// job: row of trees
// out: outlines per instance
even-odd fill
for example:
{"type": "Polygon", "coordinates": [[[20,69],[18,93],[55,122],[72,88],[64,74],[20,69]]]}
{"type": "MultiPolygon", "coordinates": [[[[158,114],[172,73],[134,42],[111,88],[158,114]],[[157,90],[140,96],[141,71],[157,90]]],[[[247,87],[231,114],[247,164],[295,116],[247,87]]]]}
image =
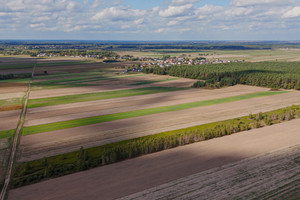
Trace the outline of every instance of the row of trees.
{"type": "Polygon", "coordinates": [[[116,53],[111,51],[95,50],[74,49],[66,50],[25,50],[20,49],[16,50],[4,50],[0,51],[0,54],[9,55],[29,55],[33,57],[43,53],[47,55],[64,56],[66,55],[71,56],[83,56],[90,55],[97,56],[100,58],[106,57],[109,58],[119,58],[120,56],[116,53]]]}
{"type": "Polygon", "coordinates": [[[32,74],[30,73],[19,73],[17,74],[0,74],[0,80],[14,79],[21,78],[27,78],[31,77],[32,74]]]}
{"type": "Polygon", "coordinates": [[[259,62],[257,63],[233,63],[213,64],[209,64],[194,66],[180,65],[161,68],[162,67],[157,67],[144,69],[144,72],[164,75],[168,74],[174,76],[195,79],[204,80],[206,83],[197,83],[194,87],[207,87],[216,88],[224,86],[229,86],[237,84],[242,84],[275,88],[294,89],[300,90],[300,62],[259,62]]]}
{"type": "Polygon", "coordinates": [[[46,178],[61,176],[95,167],[112,163],[150,153],[161,151],[183,145],[232,134],[238,132],[274,124],[300,117],[300,106],[292,106],[290,107],[265,113],[251,114],[249,116],[213,123],[157,134],[106,145],[99,147],[91,148],[86,150],[81,147],[79,151],[62,155],[42,159],[18,164],[13,171],[13,186],[17,187],[36,182],[46,178]]]}

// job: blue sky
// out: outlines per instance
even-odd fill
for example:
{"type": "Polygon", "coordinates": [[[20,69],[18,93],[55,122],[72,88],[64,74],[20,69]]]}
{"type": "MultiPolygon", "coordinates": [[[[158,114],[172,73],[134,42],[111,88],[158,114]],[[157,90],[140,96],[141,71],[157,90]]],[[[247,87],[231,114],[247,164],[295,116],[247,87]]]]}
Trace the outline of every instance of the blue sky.
{"type": "Polygon", "coordinates": [[[0,39],[46,39],[111,40],[300,40],[300,0],[177,0],[150,0],[146,1],[138,0],[24,0],[0,0],[0,39]]]}

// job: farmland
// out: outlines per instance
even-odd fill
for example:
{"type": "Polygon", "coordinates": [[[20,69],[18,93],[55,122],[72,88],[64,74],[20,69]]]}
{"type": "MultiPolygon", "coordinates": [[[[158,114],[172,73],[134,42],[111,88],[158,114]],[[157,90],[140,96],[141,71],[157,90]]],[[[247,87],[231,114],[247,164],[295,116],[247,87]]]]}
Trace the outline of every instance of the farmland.
{"type": "MultiPolygon", "coordinates": [[[[5,58],[0,64],[0,72],[6,76],[1,80],[0,111],[0,130],[1,148],[7,152],[9,148],[9,142],[17,125],[24,100],[24,96],[34,65],[35,69],[24,123],[21,133],[11,187],[19,187],[46,179],[64,175],[159,151],[158,155],[167,149],[179,146],[231,134],[237,135],[254,131],[258,128],[264,127],[258,130],[266,130],[275,126],[281,127],[288,123],[292,126],[299,121],[300,92],[291,87],[273,91],[269,88],[246,85],[242,83],[217,89],[197,88],[191,88],[198,80],[188,76],[183,77],[169,73],[169,75],[136,72],[124,73],[125,69],[138,63],[130,61],[126,62],[106,63],[95,60],[58,58],[54,59],[44,58],[34,59],[25,57],[5,58]],[[163,145],[156,145],[158,140],[163,145]],[[140,151],[144,146],[149,146],[140,151]]],[[[127,193],[119,193],[124,196],[134,192],[138,192],[151,187],[199,172],[195,170],[170,179],[166,178],[134,191],[127,193]]],[[[285,146],[279,142],[276,147],[268,148],[256,153],[235,159],[234,161],[261,153],[276,149],[285,146]]],[[[30,186],[13,190],[8,199],[15,199],[30,186]]],[[[291,134],[286,145],[297,143],[298,139],[292,140],[295,134],[291,134]]],[[[113,164],[99,168],[108,169],[113,164]]],[[[5,155],[1,153],[1,159],[6,160],[5,155]]],[[[208,169],[222,165],[211,165],[208,169]]],[[[132,159],[124,162],[136,162],[132,159]]],[[[278,138],[284,137],[278,133],[278,138]]],[[[228,164],[232,161],[221,163],[228,164]]]]}
{"type": "MultiPolygon", "coordinates": [[[[151,190],[154,196],[160,194],[160,188],[164,189],[163,195],[168,196],[172,196],[172,184],[180,183],[184,189],[194,189],[183,183],[194,181],[200,181],[207,177],[214,179],[205,179],[205,181],[214,184],[219,178],[237,174],[241,181],[246,175],[245,168],[242,167],[246,164],[249,169],[258,165],[252,160],[240,161],[255,156],[261,156],[261,164],[271,160],[264,160],[268,155],[264,156],[265,152],[271,152],[280,149],[284,149],[282,153],[275,153],[287,158],[294,153],[285,148],[292,147],[299,144],[299,119],[296,120],[260,129],[257,129],[245,132],[181,147],[161,152],[114,164],[101,167],[86,171],[19,188],[11,191],[8,199],[16,199],[21,198],[25,200],[35,198],[42,199],[46,198],[59,199],[67,199],[71,197],[74,199],[92,199],[101,196],[101,199],[114,199],[129,195],[126,199],[139,199],[140,195],[145,195],[149,199],[155,199],[155,197],[151,198],[151,190]],[[222,174],[221,176],[214,176],[214,172],[222,174]],[[142,193],[132,194],[141,191],[142,193]],[[231,172],[229,174],[221,172],[231,172]],[[94,192],[84,192],[88,190],[94,192]],[[272,139],[272,143],[268,142],[272,139]],[[154,186],[158,186],[157,190],[154,186]],[[68,195],[65,191],[69,191],[68,195]],[[237,171],[242,168],[243,170],[237,171]]],[[[220,188],[226,187],[226,179],[222,180],[220,188]]],[[[273,179],[273,175],[270,170],[266,175],[273,179]]],[[[261,168],[255,170],[257,174],[264,172],[261,168]]],[[[273,183],[283,177],[278,176],[276,180],[271,180],[273,183]]],[[[291,148],[298,153],[299,148],[291,148]]],[[[276,166],[277,159],[271,165],[276,166]]],[[[259,181],[256,176],[252,180],[259,181]]],[[[246,183],[248,177],[245,178],[243,183],[246,183]]],[[[290,165],[289,170],[294,169],[290,165]]],[[[207,194],[214,195],[215,193],[208,193],[207,194]]],[[[214,187],[215,191],[219,187],[214,187]]],[[[265,183],[269,184],[268,179],[265,183]]],[[[283,164],[288,160],[294,159],[287,159],[283,164]]],[[[261,187],[253,187],[258,189],[261,187]]]]}

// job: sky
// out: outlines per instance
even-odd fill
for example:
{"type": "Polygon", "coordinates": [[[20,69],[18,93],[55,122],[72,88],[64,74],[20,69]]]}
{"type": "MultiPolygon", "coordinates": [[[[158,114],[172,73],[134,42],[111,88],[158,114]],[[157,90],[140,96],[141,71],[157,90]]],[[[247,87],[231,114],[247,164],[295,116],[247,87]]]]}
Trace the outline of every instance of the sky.
{"type": "Polygon", "coordinates": [[[61,40],[245,40],[249,41],[266,40],[300,40],[300,0],[294,0],[149,0],[145,1],[140,0],[30,0],[0,0],[0,39],[61,40]]]}

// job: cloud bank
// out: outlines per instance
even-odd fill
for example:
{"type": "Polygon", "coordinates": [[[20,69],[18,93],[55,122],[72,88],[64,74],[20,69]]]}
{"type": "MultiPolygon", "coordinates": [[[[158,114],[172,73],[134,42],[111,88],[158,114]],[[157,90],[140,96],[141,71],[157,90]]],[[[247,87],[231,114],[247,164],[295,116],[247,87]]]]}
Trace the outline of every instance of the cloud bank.
{"type": "Polygon", "coordinates": [[[205,4],[198,0],[158,0],[155,6],[145,8],[141,6],[132,7],[121,0],[84,0],[80,1],[70,0],[42,0],[38,1],[30,0],[0,0],[0,33],[3,39],[35,39],[29,37],[36,37],[36,39],[137,39],[145,40],[150,39],[191,39],[195,40],[212,39],[284,39],[299,39],[296,33],[299,33],[300,25],[300,3],[295,0],[231,0],[227,5],[205,4]]]}

